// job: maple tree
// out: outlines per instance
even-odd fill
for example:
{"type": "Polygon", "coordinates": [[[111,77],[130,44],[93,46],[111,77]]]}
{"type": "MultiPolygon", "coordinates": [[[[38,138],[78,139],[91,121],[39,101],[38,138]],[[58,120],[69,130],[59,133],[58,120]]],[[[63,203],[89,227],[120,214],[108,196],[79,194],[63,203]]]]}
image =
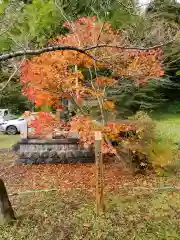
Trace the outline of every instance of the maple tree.
{"type": "Polygon", "coordinates": [[[81,142],[84,146],[88,146],[94,143],[94,128],[97,124],[93,119],[90,113],[84,109],[84,105],[90,105],[93,100],[96,99],[96,104],[99,109],[101,117],[101,130],[104,136],[103,148],[103,152],[113,152],[114,150],[109,144],[108,139],[117,138],[120,130],[128,127],[117,123],[108,122],[105,116],[106,111],[110,112],[115,111],[115,97],[109,96],[108,91],[119,87],[120,78],[128,78],[137,82],[137,84],[145,84],[148,80],[164,75],[163,68],[161,63],[162,51],[160,48],[145,50],[132,47],[121,30],[116,30],[112,29],[109,23],[104,23],[97,21],[96,17],[82,17],[73,22],[65,22],[64,27],[68,29],[68,33],[49,40],[48,45],[72,46],[84,49],[89,48],[86,52],[91,54],[92,58],[80,52],[64,50],[44,53],[29,60],[25,60],[21,68],[21,76],[20,80],[23,87],[22,93],[38,107],[43,106],[50,106],[51,108],[58,109],[62,108],[62,99],[67,99],[73,103],[75,107],[79,109],[81,113],[73,118],[70,123],[67,124],[61,120],[57,122],[57,119],[46,112],[42,112],[38,114],[36,120],[31,122],[36,134],[43,135],[46,131],[51,131],[55,128],[67,127],[68,131],[76,131],[79,133],[81,142]],[[109,71],[108,76],[105,70],[109,71]]]}

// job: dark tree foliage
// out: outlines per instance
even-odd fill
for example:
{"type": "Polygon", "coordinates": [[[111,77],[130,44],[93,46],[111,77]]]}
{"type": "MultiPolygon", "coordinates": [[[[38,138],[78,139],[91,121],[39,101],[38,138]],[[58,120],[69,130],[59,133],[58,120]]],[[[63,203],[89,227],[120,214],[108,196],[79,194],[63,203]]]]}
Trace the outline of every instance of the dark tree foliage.
{"type": "MultiPolygon", "coordinates": [[[[158,92],[164,95],[164,98],[169,101],[180,100],[180,75],[178,74],[177,73],[180,68],[180,59],[179,61],[180,54],[179,56],[180,50],[179,44],[180,43],[176,42],[175,43],[164,47],[165,55],[164,61],[165,69],[165,74],[169,82],[170,83],[165,86],[160,86],[155,90],[158,92]]],[[[176,24],[179,25],[180,21],[180,3],[179,3],[175,0],[152,0],[149,5],[146,11],[147,16],[151,16],[158,19],[162,19],[167,22],[175,26],[176,24]]]]}
{"type": "Polygon", "coordinates": [[[7,83],[9,76],[9,74],[4,74],[1,70],[0,79],[0,89],[2,89],[6,83],[7,85],[3,90],[0,90],[0,108],[9,108],[13,114],[20,114],[27,110],[31,110],[32,108],[32,104],[28,101],[26,97],[22,96],[21,91],[21,87],[19,83],[19,81],[17,77],[14,77],[8,84],[7,83]]]}

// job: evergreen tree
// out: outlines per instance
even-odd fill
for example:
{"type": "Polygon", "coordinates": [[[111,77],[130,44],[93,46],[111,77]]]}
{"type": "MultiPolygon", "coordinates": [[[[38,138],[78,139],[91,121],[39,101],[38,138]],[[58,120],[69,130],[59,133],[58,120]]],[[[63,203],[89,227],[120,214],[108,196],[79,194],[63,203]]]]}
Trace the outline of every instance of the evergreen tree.
{"type": "Polygon", "coordinates": [[[9,78],[9,73],[5,73],[5,72],[1,70],[0,77],[0,108],[9,108],[13,114],[20,114],[29,109],[30,110],[32,109],[32,105],[27,99],[25,96],[22,96],[21,91],[21,87],[17,76],[12,77],[11,81],[7,84],[7,82],[9,78]]]}
{"type": "MultiPolygon", "coordinates": [[[[146,17],[152,21],[152,28],[150,36],[151,41],[152,41],[156,44],[163,41],[166,42],[173,39],[180,29],[180,4],[175,0],[152,0],[149,5],[146,11],[146,17]]],[[[157,89],[158,92],[164,95],[165,99],[172,101],[179,99],[180,93],[180,77],[177,73],[179,69],[179,53],[180,51],[179,42],[178,40],[173,43],[164,47],[164,51],[165,55],[164,59],[165,73],[169,84],[166,84],[164,87],[160,86],[157,89]]]]}

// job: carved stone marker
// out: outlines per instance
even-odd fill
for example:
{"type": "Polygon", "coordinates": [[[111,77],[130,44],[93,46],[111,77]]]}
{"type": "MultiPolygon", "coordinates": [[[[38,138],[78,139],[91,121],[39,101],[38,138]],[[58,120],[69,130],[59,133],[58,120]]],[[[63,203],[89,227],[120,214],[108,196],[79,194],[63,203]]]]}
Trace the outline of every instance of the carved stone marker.
{"type": "Polygon", "coordinates": [[[10,223],[9,222],[16,219],[10,202],[8,197],[6,189],[4,183],[2,179],[0,179],[0,223],[1,225],[6,223],[10,223]]]}

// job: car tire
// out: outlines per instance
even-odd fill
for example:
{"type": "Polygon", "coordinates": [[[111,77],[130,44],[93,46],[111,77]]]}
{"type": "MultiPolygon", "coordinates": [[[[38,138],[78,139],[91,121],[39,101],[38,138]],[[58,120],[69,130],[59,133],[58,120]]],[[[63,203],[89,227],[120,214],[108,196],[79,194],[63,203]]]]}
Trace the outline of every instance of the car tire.
{"type": "Polygon", "coordinates": [[[10,126],[8,126],[6,130],[6,133],[9,135],[16,135],[18,132],[16,127],[12,125],[10,126]]]}

